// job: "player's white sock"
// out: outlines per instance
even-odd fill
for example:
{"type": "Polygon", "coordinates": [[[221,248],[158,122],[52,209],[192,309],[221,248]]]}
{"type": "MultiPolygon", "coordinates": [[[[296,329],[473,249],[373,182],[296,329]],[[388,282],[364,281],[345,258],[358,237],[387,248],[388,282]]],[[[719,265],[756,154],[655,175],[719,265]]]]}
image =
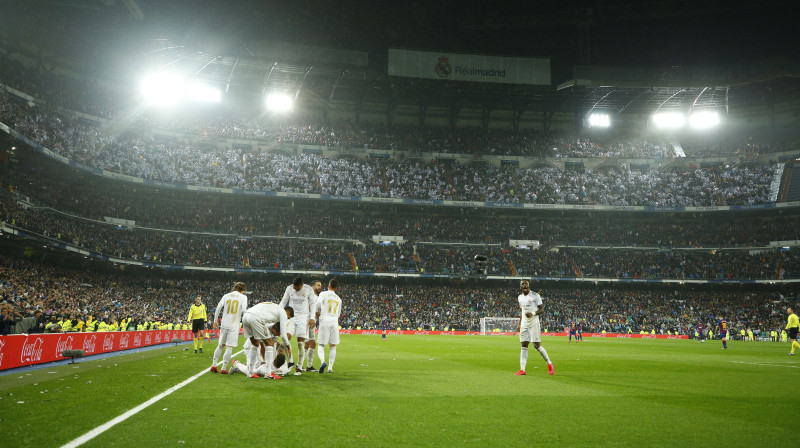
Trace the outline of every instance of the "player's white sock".
{"type": "Polygon", "coordinates": [[[212,366],[216,366],[217,363],[219,359],[222,354],[222,346],[218,345],[214,352],[214,353],[212,357],[212,366]]]}
{"type": "Polygon", "coordinates": [[[228,346],[227,345],[224,352],[223,359],[222,370],[227,370],[227,367],[231,359],[232,355],[232,347],[228,346]]]}
{"type": "Polygon", "coordinates": [[[325,362],[324,357],[324,346],[322,345],[318,345],[317,348],[317,354],[319,359],[321,363],[324,363],[325,362]]]}
{"type": "Polygon", "coordinates": [[[254,372],[258,363],[260,359],[260,351],[258,346],[252,346],[251,349],[251,353],[248,359],[248,372],[254,372]]]}
{"type": "Polygon", "coordinates": [[[548,364],[552,364],[546,351],[543,346],[539,346],[539,348],[537,349],[542,357],[546,362],[548,364]]]}
{"type": "Polygon", "coordinates": [[[274,351],[274,347],[271,346],[267,346],[265,350],[265,354],[264,355],[267,368],[267,375],[269,375],[274,369],[273,370],[274,351]]]}
{"type": "Polygon", "coordinates": [[[298,343],[298,358],[297,369],[301,369],[305,362],[306,355],[306,351],[304,345],[300,343],[298,343]]]}
{"type": "Polygon", "coordinates": [[[520,370],[525,371],[528,357],[528,348],[526,347],[521,347],[520,360],[520,370]]]}
{"type": "Polygon", "coordinates": [[[335,361],[336,353],[336,348],[335,346],[331,346],[329,353],[329,362],[328,369],[332,369],[333,366],[335,361]]]}
{"type": "Polygon", "coordinates": [[[310,368],[313,364],[313,357],[315,350],[312,348],[308,348],[306,351],[306,366],[304,367],[310,368]]]}

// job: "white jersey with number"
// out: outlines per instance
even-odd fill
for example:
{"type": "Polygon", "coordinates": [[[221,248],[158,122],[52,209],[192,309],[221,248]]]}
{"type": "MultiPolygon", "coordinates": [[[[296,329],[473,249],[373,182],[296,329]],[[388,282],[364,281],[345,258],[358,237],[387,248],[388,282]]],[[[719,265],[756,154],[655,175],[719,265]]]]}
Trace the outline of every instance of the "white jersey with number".
{"type": "Polygon", "coordinates": [[[295,290],[293,285],[288,285],[279,306],[284,309],[287,305],[293,308],[294,312],[294,319],[300,321],[301,317],[306,320],[313,309],[315,295],[313,289],[310,285],[304,284],[299,291],[295,290]]]}
{"type": "Polygon", "coordinates": [[[340,297],[334,292],[329,290],[321,293],[317,304],[317,308],[320,312],[319,325],[319,333],[317,343],[323,346],[328,344],[337,345],[340,343],[339,334],[338,320],[341,313],[341,308],[342,302],[340,297]]]}
{"type": "Polygon", "coordinates": [[[528,295],[522,294],[518,295],[518,300],[521,311],[521,328],[529,328],[539,323],[539,316],[535,314],[543,304],[541,296],[537,293],[530,291],[528,295]],[[533,314],[531,318],[529,318],[525,315],[529,313],[533,314]]]}
{"type": "Polygon", "coordinates": [[[221,317],[220,329],[238,330],[240,326],[242,316],[247,308],[247,296],[237,291],[233,291],[224,295],[217,306],[214,317],[214,323],[221,317]]]}

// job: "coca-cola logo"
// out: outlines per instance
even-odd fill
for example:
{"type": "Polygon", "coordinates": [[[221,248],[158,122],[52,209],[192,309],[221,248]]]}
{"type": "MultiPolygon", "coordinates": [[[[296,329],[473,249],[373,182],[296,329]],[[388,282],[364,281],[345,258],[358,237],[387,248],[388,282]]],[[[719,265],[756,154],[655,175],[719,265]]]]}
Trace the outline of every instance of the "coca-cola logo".
{"type": "Polygon", "coordinates": [[[113,351],[113,342],[114,340],[113,335],[110,334],[105,336],[103,344],[103,352],[113,351]]]}
{"type": "Polygon", "coordinates": [[[631,335],[625,334],[619,334],[615,337],[620,338],[631,338],[631,335]]]}
{"type": "Polygon", "coordinates": [[[0,339],[0,367],[2,367],[2,362],[4,354],[3,351],[3,347],[4,347],[6,343],[5,340],[0,339]]]}
{"type": "Polygon", "coordinates": [[[439,334],[442,335],[455,335],[456,333],[452,331],[443,331],[439,334]]]}
{"type": "Polygon", "coordinates": [[[428,335],[431,333],[428,331],[415,331],[414,334],[417,335],[428,335]]]}
{"type": "Polygon", "coordinates": [[[59,337],[56,347],[55,356],[57,357],[61,357],[61,353],[66,350],[72,350],[72,343],[74,338],[72,336],[68,336],[62,341],[61,337],[59,337]]]}
{"type": "Polygon", "coordinates": [[[160,343],[161,341],[161,333],[157,331],[155,339],[155,343],[160,343]]]}
{"type": "Polygon", "coordinates": [[[656,335],[642,335],[642,338],[651,339],[655,339],[656,337],[656,335]]]}
{"type": "Polygon", "coordinates": [[[141,344],[141,334],[136,334],[134,338],[133,345],[135,347],[139,347],[141,344]]]}
{"type": "Polygon", "coordinates": [[[404,332],[395,330],[396,331],[387,331],[388,336],[389,335],[391,335],[404,334],[402,333],[404,332]]]}
{"type": "Polygon", "coordinates": [[[606,337],[606,335],[602,333],[598,333],[596,334],[592,334],[592,337],[606,337]]]}
{"type": "Polygon", "coordinates": [[[362,334],[368,335],[369,334],[379,334],[379,332],[377,331],[368,330],[364,330],[363,332],[362,330],[362,334]]]}
{"type": "Polygon", "coordinates": [[[39,362],[42,358],[43,347],[44,343],[44,339],[36,337],[33,341],[29,342],[27,337],[24,342],[21,353],[20,362],[24,364],[27,363],[39,362]]]}
{"type": "Polygon", "coordinates": [[[679,335],[671,335],[666,338],[668,339],[681,339],[683,338],[679,335]]]}
{"type": "Polygon", "coordinates": [[[95,347],[96,335],[93,335],[90,337],[85,338],[82,348],[87,355],[95,352],[95,347]]]}
{"type": "Polygon", "coordinates": [[[145,337],[145,345],[151,345],[151,334],[152,333],[148,332],[145,337]]]}
{"type": "Polygon", "coordinates": [[[119,347],[119,349],[124,349],[128,347],[129,336],[127,333],[123,333],[120,338],[119,347]]]}

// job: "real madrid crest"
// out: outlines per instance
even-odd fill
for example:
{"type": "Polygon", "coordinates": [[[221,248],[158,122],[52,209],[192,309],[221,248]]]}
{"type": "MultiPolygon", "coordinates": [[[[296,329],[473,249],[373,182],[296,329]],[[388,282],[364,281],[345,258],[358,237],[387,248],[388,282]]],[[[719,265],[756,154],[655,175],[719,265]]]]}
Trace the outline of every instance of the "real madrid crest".
{"type": "Polygon", "coordinates": [[[440,57],[435,67],[435,71],[438,76],[444,78],[448,77],[451,72],[451,67],[448,61],[448,57],[440,57]]]}

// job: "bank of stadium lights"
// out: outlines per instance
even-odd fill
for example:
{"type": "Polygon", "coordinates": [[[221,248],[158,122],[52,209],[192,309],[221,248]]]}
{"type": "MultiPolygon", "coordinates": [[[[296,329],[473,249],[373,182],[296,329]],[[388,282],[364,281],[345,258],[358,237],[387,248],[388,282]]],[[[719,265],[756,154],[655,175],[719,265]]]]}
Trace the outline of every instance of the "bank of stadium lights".
{"type": "Polygon", "coordinates": [[[652,121],[657,128],[666,129],[675,129],[682,128],[685,124],[686,119],[684,114],[677,112],[660,112],[662,113],[657,113],[652,116],[652,121]]]}
{"type": "MultiPolygon", "coordinates": [[[[686,125],[687,119],[686,115],[680,112],[661,112],[653,115],[652,118],[653,123],[657,128],[666,129],[677,129],[682,128],[686,125]]],[[[698,111],[689,115],[688,120],[689,126],[695,129],[706,129],[711,128],[720,124],[720,117],[718,112],[714,111],[698,111]]]]}
{"type": "Polygon", "coordinates": [[[689,120],[690,126],[696,129],[705,129],[710,128],[716,126],[720,123],[720,118],[718,113],[713,111],[699,111],[690,115],[689,120]]]}
{"type": "Polygon", "coordinates": [[[145,77],[142,82],[142,94],[148,103],[159,106],[174,106],[184,101],[220,103],[221,99],[221,93],[219,90],[196,81],[188,81],[175,74],[167,73],[155,73],[145,77]]]}
{"type": "Polygon", "coordinates": [[[588,118],[588,123],[589,127],[596,128],[606,128],[610,127],[611,123],[609,115],[604,113],[591,113],[588,118]]]}
{"type": "Polygon", "coordinates": [[[293,105],[293,101],[291,96],[287,94],[283,93],[269,93],[266,98],[266,106],[269,111],[276,112],[287,112],[292,110],[293,105]]]}

